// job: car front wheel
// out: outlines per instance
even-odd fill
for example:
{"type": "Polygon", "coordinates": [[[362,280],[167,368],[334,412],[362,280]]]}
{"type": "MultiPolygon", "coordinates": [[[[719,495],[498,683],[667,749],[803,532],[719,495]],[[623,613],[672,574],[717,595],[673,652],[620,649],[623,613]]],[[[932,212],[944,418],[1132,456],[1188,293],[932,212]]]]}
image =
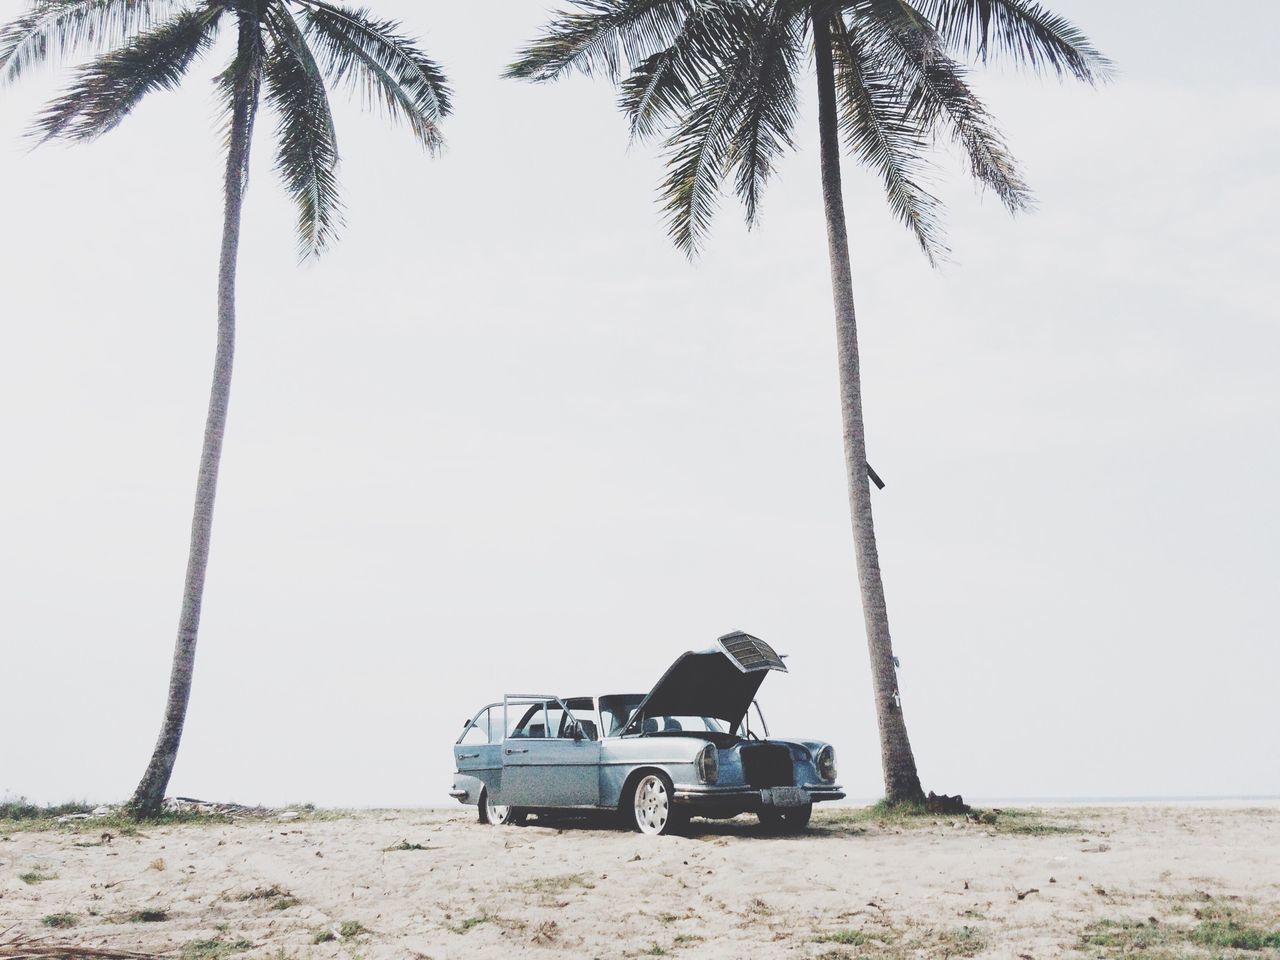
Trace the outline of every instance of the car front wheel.
{"type": "Polygon", "coordinates": [[[631,798],[631,818],[636,829],[644,835],[667,835],[676,831],[687,821],[687,817],[675,804],[671,780],[664,773],[656,772],[643,775],[636,781],[631,798]]]}
{"type": "Polygon", "coordinates": [[[774,833],[792,834],[803,832],[809,824],[812,812],[812,803],[798,807],[781,809],[775,808],[767,808],[759,811],[758,816],[762,827],[768,831],[774,833]]]}
{"type": "Polygon", "coordinates": [[[524,822],[525,815],[516,808],[506,805],[491,803],[487,789],[482,792],[479,802],[479,819],[481,823],[495,825],[520,824],[524,822]]]}

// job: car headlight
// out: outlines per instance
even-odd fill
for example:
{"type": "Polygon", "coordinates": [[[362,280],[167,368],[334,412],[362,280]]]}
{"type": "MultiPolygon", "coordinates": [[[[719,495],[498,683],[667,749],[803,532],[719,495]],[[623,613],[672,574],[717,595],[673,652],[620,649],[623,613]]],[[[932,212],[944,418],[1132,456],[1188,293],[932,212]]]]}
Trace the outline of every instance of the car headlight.
{"type": "Polygon", "coordinates": [[[816,768],[821,779],[833,783],[837,777],[837,766],[834,748],[830,745],[825,745],[819,750],[816,761],[816,768]]]}
{"type": "Polygon", "coordinates": [[[719,768],[717,747],[712,743],[707,743],[698,756],[695,764],[699,781],[713,785],[718,779],[719,768]]]}

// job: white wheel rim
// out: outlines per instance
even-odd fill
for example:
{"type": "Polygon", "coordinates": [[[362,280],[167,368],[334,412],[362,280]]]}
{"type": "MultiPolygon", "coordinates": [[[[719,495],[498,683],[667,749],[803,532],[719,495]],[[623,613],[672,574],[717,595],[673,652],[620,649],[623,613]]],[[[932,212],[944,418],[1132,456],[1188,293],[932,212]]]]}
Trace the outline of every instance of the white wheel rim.
{"type": "Polygon", "coordinates": [[[670,799],[664,783],[658,776],[650,775],[641,780],[636,790],[634,804],[636,822],[641,832],[647,834],[659,834],[667,824],[670,814],[670,799]]]}
{"type": "Polygon", "coordinates": [[[505,824],[509,817],[510,809],[509,805],[497,805],[490,802],[486,799],[486,811],[490,823],[498,825],[505,824]]]}

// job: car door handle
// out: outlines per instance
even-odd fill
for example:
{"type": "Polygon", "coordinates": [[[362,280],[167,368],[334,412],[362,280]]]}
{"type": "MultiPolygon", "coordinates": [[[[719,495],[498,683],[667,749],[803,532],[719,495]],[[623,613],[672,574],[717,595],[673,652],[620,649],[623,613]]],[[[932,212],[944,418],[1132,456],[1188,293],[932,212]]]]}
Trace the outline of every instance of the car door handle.
{"type": "Polygon", "coordinates": [[[507,748],[504,752],[508,755],[519,754],[526,754],[530,751],[526,748],[516,749],[507,748]]]}
{"type": "Polygon", "coordinates": [[[459,759],[475,759],[480,757],[480,753],[462,753],[458,755],[459,759]]]}

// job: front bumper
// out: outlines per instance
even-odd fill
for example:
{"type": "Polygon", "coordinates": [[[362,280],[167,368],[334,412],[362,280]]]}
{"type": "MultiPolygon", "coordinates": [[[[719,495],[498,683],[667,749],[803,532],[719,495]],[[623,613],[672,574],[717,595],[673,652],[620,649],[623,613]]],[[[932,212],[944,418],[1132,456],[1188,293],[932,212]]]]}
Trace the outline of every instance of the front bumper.
{"type": "MultiPolygon", "coordinates": [[[[676,784],[673,798],[676,803],[696,809],[701,808],[736,808],[745,812],[758,810],[772,807],[771,790],[732,785],[726,786],[694,784],[676,784]]],[[[805,784],[798,788],[806,794],[809,802],[816,803],[843,799],[846,793],[836,784],[805,784]]]]}

